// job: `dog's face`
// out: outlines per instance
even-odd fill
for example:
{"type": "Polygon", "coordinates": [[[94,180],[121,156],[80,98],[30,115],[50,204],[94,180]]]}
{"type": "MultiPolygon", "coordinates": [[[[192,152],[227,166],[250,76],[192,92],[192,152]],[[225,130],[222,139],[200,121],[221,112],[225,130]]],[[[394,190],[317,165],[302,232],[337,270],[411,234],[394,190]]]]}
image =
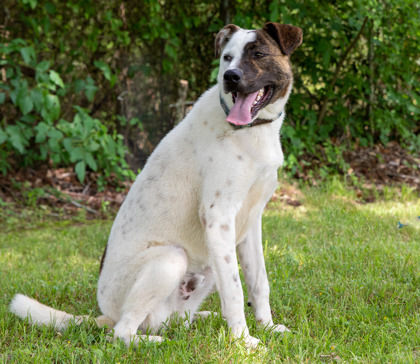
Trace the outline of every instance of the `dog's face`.
{"type": "Polygon", "coordinates": [[[217,35],[215,44],[216,55],[220,55],[220,67],[218,77],[218,82],[221,88],[221,96],[230,109],[227,121],[236,125],[246,125],[258,117],[263,118],[274,118],[282,110],[290,92],[293,79],[289,58],[291,54],[302,42],[302,29],[293,26],[274,23],[267,23],[262,30],[245,30],[233,25],[227,25],[217,35]]]}

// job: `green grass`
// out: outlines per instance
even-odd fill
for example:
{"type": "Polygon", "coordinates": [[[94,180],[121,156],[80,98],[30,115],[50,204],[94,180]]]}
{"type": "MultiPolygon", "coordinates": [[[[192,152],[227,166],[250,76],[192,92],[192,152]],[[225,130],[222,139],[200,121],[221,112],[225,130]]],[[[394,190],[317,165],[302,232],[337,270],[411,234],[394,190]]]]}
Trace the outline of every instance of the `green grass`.
{"type": "MultiPolygon", "coordinates": [[[[285,324],[292,330],[292,334],[277,336],[256,327],[250,308],[246,307],[248,323],[252,334],[265,342],[259,350],[251,351],[229,339],[227,327],[220,317],[199,321],[189,330],[175,323],[170,323],[163,335],[169,339],[161,344],[146,343],[135,350],[119,342],[108,342],[106,331],[89,324],[70,328],[61,333],[49,328],[34,327],[8,313],[7,307],[13,295],[19,291],[56,308],[79,314],[99,315],[95,291],[100,259],[112,221],[94,221],[67,225],[45,222],[38,228],[16,230],[0,233],[0,363],[97,362],[111,363],[124,362],[170,363],[175,362],[208,363],[242,362],[257,363],[277,362],[288,363],[314,362],[413,363],[420,362],[420,221],[416,221],[420,213],[420,200],[408,189],[388,193],[388,198],[373,204],[357,204],[355,192],[349,192],[337,181],[316,189],[304,189],[300,207],[294,208],[278,202],[269,203],[263,222],[263,239],[271,289],[271,301],[275,322],[285,324]],[[408,226],[397,228],[398,221],[408,226]]],[[[218,296],[213,294],[203,305],[203,309],[221,312],[218,296]]]]}

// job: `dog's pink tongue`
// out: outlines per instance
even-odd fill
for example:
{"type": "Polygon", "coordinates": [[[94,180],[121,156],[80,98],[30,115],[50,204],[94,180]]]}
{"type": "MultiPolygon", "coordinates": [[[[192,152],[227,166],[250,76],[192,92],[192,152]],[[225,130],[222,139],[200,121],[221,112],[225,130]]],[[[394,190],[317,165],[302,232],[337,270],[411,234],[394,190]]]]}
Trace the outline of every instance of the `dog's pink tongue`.
{"type": "Polygon", "coordinates": [[[236,99],[236,100],[227,117],[226,120],[230,123],[237,125],[246,125],[252,123],[252,118],[250,109],[252,105],[256,98],[258,91],[250,94],[246,94],[238,93],[236,99]]]}

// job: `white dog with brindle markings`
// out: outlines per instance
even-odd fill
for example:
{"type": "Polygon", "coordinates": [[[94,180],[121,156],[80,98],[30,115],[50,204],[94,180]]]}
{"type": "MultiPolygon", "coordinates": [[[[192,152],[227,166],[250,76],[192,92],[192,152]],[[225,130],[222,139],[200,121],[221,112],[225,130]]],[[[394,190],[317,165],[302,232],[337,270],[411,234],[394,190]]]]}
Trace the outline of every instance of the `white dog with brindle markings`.
{"type": "MultiPolygon", "coordinates": [[[[233,25],[225,26],[216,37],[216,54],[221,56],[218,84],[202,95],[186,118],[163,139],[149,159],[145,167],[134,183],[114,222],[101,264],[97,295],[99,306],[104,315],[96,319],[99,326],[105,323],[114,328],[114,337],[122,339],[128,345],[133,342],[137,344],[143,339],[160,342],[161,337],[140,335],[148,329],[155,333],[174,314],[193,318],[203,299],[216,288],[220,296],[222,312],[234,338],[243,338],[248,345],[255,346],[260,341],[250,336],[244,313],[244,300],[237,262],[238,255],[248,289],[249,303],[253,308],[258,323],[278,332],[286,331],[285,326],[273,324],[269,302],[269,287],[264,261],[261,237],[261,219],[264,207],[277,186],[277,170],[283,161],[279,132],[285,115],[284,108],[292,87],[292,73],[289,58],[291,54],[303,41],[301,28],[268,22],[262,30],[245,30],[233,25]]],[[[75,316],[51,308],[23,295],[17,294],[10,305],[10,310],[22,318],[29,317],[33,323],[51,325],[63,330],[73,320],[78,323],[84,320],[85,316],[75,316]]]]}

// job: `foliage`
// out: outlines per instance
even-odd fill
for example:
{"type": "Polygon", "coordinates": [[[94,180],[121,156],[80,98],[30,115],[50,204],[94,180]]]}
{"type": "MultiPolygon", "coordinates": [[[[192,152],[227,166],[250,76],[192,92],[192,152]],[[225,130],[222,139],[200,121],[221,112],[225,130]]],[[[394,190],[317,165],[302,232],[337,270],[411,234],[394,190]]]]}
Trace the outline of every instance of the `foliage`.
{"type": "MultiPolygon", "coordinates": [[[[99,120],[91,117],[88,111],[78,106],[74,106],[75,112],[72,122],[60,118],[62,100],[68,93],[83,90],[88,99],[92,99],[97,89],[91,78],[77,80],[74,91],[71,85],[64,83],[58,72],[50,68],[50,62],[45,60],[37,62],[35,50],[19,37],[8,44],[1,45],[0,51],[5,54],[2,64],[5,68],[5,76],[8,82],[2,85],[1,102],[9,101],[10,114],[5,113],[0,128],[0,169],[5,175],[13,164],[11,156],[18,158],[21,165],[26,166],[35,165],[40,162],[46,163],[50,161],[55,165],[65,165],[74,164],[79,179],[83,182],[87,166],[94,171],[102,170],[105,176],[114,173],[121,178],[131,177],[132,173],[128,170],[128,166],[124,159],[125,151],[121,136],[114,133],[109,132],[107,127],[99,120]],[[28,78],[24,71],[30,74],[28,78]],[[5,98],[6,92],[9,99],[5,98]]],[[[100,65],[106,73],[106,67],[100,65]]]]}
{"type": "Polygon", "coordinates": [[[108,221],[93,221],[68,225],[46,222],[42,228],[25,230],[26,221],[22,221],[15,231],[7,232],[0,228],[0,287],[2,294],[0,298],[0,362],[43,363],[58,357],[61,362],[129,363],[138,362],[159,363],[176,362],[207,363],[211,362],[290,363],[333,361],[336,356],[343,362],[380,363],[416,363],[420,355],[418,337],[420,322],[419,223],[411,222],[420,209],[420,200],[406,195],[393,200],[370,204],[356,204],[354,193],[336,180],[327,185],[304,191],[299,200],[304,204],[296,209],[280,202],[270,203],[263,219],[264,250],[271,291],[271,303],[275,322],[287,325],[294,335],[278,336],[257,328],[251,307],[245,307],[247,320],[252,334],[263,341],[263,348],[250,352],[239,343],[229,340],[227,325],[220,315],[220,299],[216,294],[209,297],[201,308],[219,313],[219,315],[203,321],[199,320],[189,327],[171,322],[161,334],[169,339],[162,344],[142,343],[140,349],[126,349],[122,342],[113,343],[107,340],[107,331],[88,324],[70,328],[60,333],[52,329],[35,327],[8,312],[8,304],[15,293],[24,293],[56,308],[72,313],[99,316],[95,295],[100,260],[111,225],[108,221]],[[397,229],[398,220],[407,226],[397,229]]]}
{"type": "Polygon", "coordinates": [[[176,123],[173,105],[177,101],[179,79],[189,80],[189,98],[196,99],[208,86],[218,61],[213,62],[213,35],[228,21],[248,28],[261,27],[267,20],[299,25],[304,31],[304,43],[292,56],[295,73],[295,87],[287,108],[287,119],[282,133],[287,165],[292,170],[300,167],[297,163],[305,153],[319,153],[324,146],[333,145],[338,159],[342,150],[356,144],[364,146],[396,140],[413,153],[420,151],[420,86],[419,82],[420,24],[417,20],[420,6],[416,0],[396,0],[388,3],[375,0],[350,0],[335,2],[283,0],[274,2],[262,0],[222,0],[218,3],[195,0],[191,2],[145,0],[139,1],[23,0],[8,0],[2,8],[4,21],[0,28],[1,44],[0,102],[2,113],[0,124],[0,168],[3,174],[12,168],[50,162],[59,165],[75,165],[81,179],[86,168],[102,170],[125,177],[124,146],[129,149],[131,166],[140,167],[156,143],[176,123]],[[109,136],[103,144],[98,142],[105,135],[109,136]]]}

